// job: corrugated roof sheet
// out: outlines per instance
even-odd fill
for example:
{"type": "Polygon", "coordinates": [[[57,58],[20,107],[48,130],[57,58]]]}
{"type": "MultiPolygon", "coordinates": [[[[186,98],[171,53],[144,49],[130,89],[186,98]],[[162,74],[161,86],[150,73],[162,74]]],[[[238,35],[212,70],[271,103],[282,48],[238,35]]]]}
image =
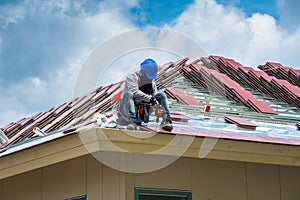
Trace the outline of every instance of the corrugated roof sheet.
{"type": "MultiPolygon", "coordinates": [[[[290,83],[299,75],[298,71],[291,68],[285,69],[282,65],[269,62],[262,67],[263,71],[256,70],[250,67],[246,67],[232,59],[212,55],[206,58],[201,58],[187,64],[188,57],[174,62],[169,62],[160,67],[157,83],[158,89],[166,89],[169,96],[169,103],[174,121],[174,129],[173,134],[189,134],[199,136],[207,136],[212,120],[217,121],[221,133],[221,138],[240,140],[245,140],[292,145],[300,145],[300,135],[296,125],[300,119],[299,109],[300,105],[300,88],[290,83]],[[247,123],[256,125],[255,130],[248,130],[243,127],[247,123]],[[283,68],[276,77],[271,74],[274,68],[279,69],[283,68]],[[211,111],[207,113],[203,111],[204,105],[210,105],[211,111]],[[227,123],[224,118],[236,121],[238,125],[227,123]]],[[[0,146],[2,150],[25,142],[36,141],[37,135],[33,132],[33,128],[38,127],[49,135],[58,134],[62,136],[61,131],[86,121],[97,112],[104,113],[113,109],[115,102],[114,96],[122,90],[123,82],[100,87],[80,97],[76,98],[57,107],[52,107],[46,111],[37,113],[9,124],[1,128],[10,140],[0,146]]],[[[146,128],[164,133],[164,131],[156,129],[157,124],[153,118],[146,128]]]]}

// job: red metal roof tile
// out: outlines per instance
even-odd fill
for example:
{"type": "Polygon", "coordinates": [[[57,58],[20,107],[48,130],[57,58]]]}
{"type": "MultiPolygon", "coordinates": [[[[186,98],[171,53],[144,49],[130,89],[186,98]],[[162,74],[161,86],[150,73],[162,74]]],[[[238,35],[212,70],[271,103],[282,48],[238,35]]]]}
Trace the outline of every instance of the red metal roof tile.
{"type": "Polygon", "coordinates": [[[256,70],[251,70],[249,73],[253,75],[257,78],[259,79],[262,75],[265,75],[265,72],[256,70]]]}
{"type": "Polygon", "coordinates": [[[175,99],[177,94],[186,94],[186,92],[182,90],[173,88],[167,88],[163,91],[170,96],[174,99],[175,99]]]}
{"type": "Polygon", "coordinates": [[[8,131],[6,130],[13,126],[16,124],[12,122],[8,124],[2,128],[0,128],[4,131],[8,131]]]}
{"type": "Polygon", "coordinates": [[[273,109],[265,102],[261,100],[255,99],[250,99],[249,98],[248,103],[252,105],[253,108],[257,109],[258,113],[259,112],[270,114],[277,114],[277,112],[273,109]]]}
{"type": "Polygon", "coordinates": [[[120,88],[121,84],[115,84],[111,86],[107,91],[108,94],[115,92],[116,90],[120,88]]]}
{"type": "Polygon", "coordinates": [[[43,128],[42,130],[46,132],[52,129],[53,126],[54,128],[54,126],[62,121],[66,118],[70,118],[71,116],[71,118],[76,117],[73,114],[74,109],[73,111],[73,109],[69,109],[69,110],[63,113],[57,117],[50,123],[44,127],[43,128]]]}
{"type": "Polygon", "coordinates": [[[243,88],[233,88],[233,91],[235,91],[235,94],[241,99],[245,102],[246,102],[250,99],[256,98],[255,97],[251,92],[247,91],[243,88]]]}
{"type": "Polygon", "coordinates": [[[280,79],[274,78],[273,77],[272,81],[281,86],[285,86],[283,85],[290,86],[291,85],[288,81],[280,79]]]}
{"type": "Polygon", "coordinates": [[[280,68],[283,66],[279,63],[273,62],[267,62],[266,64],[274,68],[280,68]]]}
{"type": "Polygon", "coordinates": [[[290,70],[292,73],[295,73],[293,74],[300,77],[300,70],[298,69],[293,69],[293,68],[290,70]]]}
{"type": "Polygon", "coordinates": [[[174,62],[174,65],[183,65],[190,59],[186,57],[186,58],[181,59],[174,62]]]}
{"type": "Polygon", "coordinates": [[[221,56],[211,55],[208,57],[216,61],[219,61],[220,58],[224,58],[221,56]]]}
{"type": "Polygon", "coordinates": [[[236,62],[232,59],[226,59],[225,62],[230,66],[236,70],[239,70],[237,69],[243,66],[239,63],[237,62],[236,62]]]}
{"type": "Polygon", "coordinates": [[[97,93],[92,99],[96,101],[97,100],[105,96],[105,95],[107,88],[103,88],[105,89],[99,90],[101,91],[97,93]]]}
{"type": "Polygon", "coordinates": [[[224,84],[229,88],[233,89],[236,88],[240,88],[241,91],[241,86],[237,83],[231,79],[227,76],[225,75],[226,76],[222,76],[221,79],[224,84]]]}
{"type": "Polygon", "coordinates": [[[164,64],[159,68],[160,71],[166,68],[169,68],[172,64],[173,66],[173,62],[169,62],[164,64]]]}
{"type": "Polygon", "coordinates": [[[170,114],[171,120],[176,121],[186,122],[190,119],[185,116],[175,111],[170,111],[170,114]]]}
{"type": "Polygon", "coordinates": [[[208,63],[212,63],[212,61],[208,58],[202,58],[201,60],[208,63]]]}
{"type": "Polygon", "coordinates": [[[201,66],[197,64],[192,64],[191,63],[190,68],[198,72],[201,70],[201,66]]]}
{"type": "Polygon", "coordinates": [[[191,72],[193,71],[189,68],[191,67],[183,67],[183,71],[184,70],[187,72],[191,72]]]}
{"type": "Polygon", "coordinates": [[[203,104],[198,101],[195,97],[185,94],[176,94],[176,98],[181,102],[187,105],[194,106],[204,107],[203,106],[203,104]]]}
{"type": "Polygon", "coordinates": [[[269,75],[265,73],[261,73],[260,79],[261,78],[262,78],[269,82],[271,82],[274,77],[270,76],[269,75]]]}
{"type": "Polygon", "coordinates": [[[50,116],[53,116],[55,114],[51,111],[47,111],[45,112],[41,115],[40,116],[40,117],[35,120],[39,122],[40,122],[44,120],[50,116]]]}
{"type": "Polygon", "coordinates": [[[241,70],[247,74],[248,73],[252,70],[254,69],[250,67],[241,66],[240,65],[239,70],[241,70]]]}
{"type": "Polygon", "coordinates": [[[224,117],[225,121],[236,124],[239,127],[245,128],[254,129],[258,126],[257,125],[251,122],[246,120],[246,119],[230,116],[226,116],[224,117]]]}
{"type": "Polygon", "coordinates": [[[284,87],[284,88],[290,92],[295,95],[295,96],[300,98],[300,88],[296,86],[288,84],[282,86],[284,87]]]}

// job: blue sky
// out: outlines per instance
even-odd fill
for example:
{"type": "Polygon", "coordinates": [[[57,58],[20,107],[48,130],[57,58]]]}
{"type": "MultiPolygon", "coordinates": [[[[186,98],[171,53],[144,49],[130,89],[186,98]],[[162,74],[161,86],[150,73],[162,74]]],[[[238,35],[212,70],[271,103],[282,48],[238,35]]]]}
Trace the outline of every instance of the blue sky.
{"type": "MultiPolygon", "coordinates": [[[[32,114],[61,104],[73,98],[74,83],[84,62],[92,51],[100,44],[112,37],[133,29],[149,27],[167,28],[183,34],[195,41],[205,49],[208,54],[217,54],[233,58],[245,65],[255,67],[268,61],[274,61],[300,69],[298,52],[300,47],[300,24],[298,8],[300,3],[296,0],[268,0],[264,1],[228,0],[186,0],[176,1],[168,0],[164,1],[158,0],[58,0],[49,1],[29,0],[0,0],[0,126],[32,114]]],[[[110,82],[114,82],[113,77],[110,82]]]]}
{"type": "Polygon", "coordinates": [[[231,5],[229,6],[234,6],[240,9],[249,17],[254,13],[258,13],[257,12],[268,14],[278,19],[278,11],[277,0],[250,0],[252,1],[246,0],[218,0],[217,2],[221,3],[223,5],[227,5],[225,6],[231,5]]]}
{"type": "MultiPolygon", "coordinates": [[[[144,0],[146,1],[142,1],[139,7],[135,7],[131,9],[132,14],[139,16],[134,21],[137,25],[142,26],[146,26],[151,25],[160,26],[166,23],[170,22],[180,15],[186,8],[194,2],[193,0],[185,0],[177,1],[167,0],[163,2],[155,0],[154,1],[148,0],[144,0]]],[[[236,7],[242,10],[249,17],[254,13],[259,12],[271,15],[278,20],[278,11],[277,0],[250,0],[252,1],[246,0],[217,0],[217,2],[225,6],[229,6],[236,7]]]]}

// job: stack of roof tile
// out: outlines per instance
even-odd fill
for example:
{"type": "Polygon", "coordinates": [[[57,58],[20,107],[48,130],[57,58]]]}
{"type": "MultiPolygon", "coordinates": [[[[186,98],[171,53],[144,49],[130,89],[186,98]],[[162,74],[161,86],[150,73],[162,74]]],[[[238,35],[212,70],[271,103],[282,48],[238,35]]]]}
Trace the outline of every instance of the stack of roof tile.
{"type": "Polygon", "coordinates": [[[236,82],[228,77],[226,74],[220,73],[216,70],[207,68],[207,67],[195,64],[191,64],[182,68],[183,71],[183,75],[195,83],[203,87],[208,88],[211,92],[215,92],[223,96],[225,96],[235,101],[240,102],[258,112],[272,114],[277,114],[277,112],[272,109],[266,102],[257,99],[251,92],[247,91],[236,82]]]}
{"type": "Polygon", "coordinates": [[[159,76],[157,80],[156,81],[157,88],[160,89],[169,85],[170,84],[181,75],[181,69],[185,64],[188,59],[189,58],[184,58],[180,60],[179,60],[176,62],[171,62],[167,63],[162,66],[161,67],[159,71],[159,76]]]}
{"type": "Polygon", "coordinates": [[[8,145],[13,144],[30,137],[34,136],[33,129],[35,127],[39,127],[42,131],[46,132],[50,132],[58,129],[62,129],[70,127],[87,119],[97,112],[104,112],[109,110],[113,108],[115,101],[113,97],[116,93],[120,91],[122,83],[116,83],[118,84],[113,84],[106,87],[100,87],[91,92],[80,97],[78,97],[57,107],[53,107],[46,111],[37,113],[31,116],[9,124],[2,128],[1,128],[9,139],[8,143],[0,145],[0,149],[8,145]]]}
{"type": "Polygon", "coordinates": [[[295,106],[300,107],[300,88],[296,86],[289,83],[288,81],[279,79],[275,77],[270,76],[263,71],[254,70],[254,69],[250,67],[246,67],[235,61],[231,59],[225,58],[218,56],[209,56],[209,58],[202,58],[201,60],[206,67],[211,68],[212,66],[215,67],[221,72],[227,75],[238,83],[242,85],[246,86],[262,93],[273,97],[295,106]]]}
{"type": "Polygon", "coordinates": [[[300,87],[300,70],[294,69],[290,67],[283,66],[282,64],[273,62],[268,62],[264,65],[260,65],[257,67],[268,74],[268,75],[273,76],[279,79],[283,79],[288,81],[293,85],[300,87]]]}

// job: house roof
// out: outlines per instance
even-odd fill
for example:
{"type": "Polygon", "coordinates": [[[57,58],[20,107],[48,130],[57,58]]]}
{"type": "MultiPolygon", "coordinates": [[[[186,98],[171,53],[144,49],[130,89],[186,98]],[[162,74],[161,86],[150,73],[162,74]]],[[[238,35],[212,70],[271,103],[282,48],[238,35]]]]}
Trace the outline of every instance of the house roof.
{"type": "MultiPolygon", "coordinates": [[[[187,58],[165,64],[160,67],[159,76],[157,83],[158,89],[164,89],[169,97],[169,105],[172,112],[171,115],[174,122],[174,129],[171,134],[186,135],[201,137],[214,137],[232,140],[296,146],[300,146],[300,135],[296,125],[299,121],[300,89],[296,84],[299,80],[299,71],[291,68],[284,68],[281,64],[269,62],[258,67],[262,70],[247,67],[232,59],[211,55],[211,56],[192,61],[187,58]],[[282,72],[272,74],[273,68],[282,72]],[[211,108],[209,112],[204,112],[207,107],[211,108]]],[[[40,112],[11,123],[1,128],[8,140],[0,143],[0,157],[50,141],[63,137],[77,128],[90,122],[91,117],[96,113],[109,113],[113,108],[116,102],[114,98],[122,89],[123,81],[103,87],[100,87],[84,95],[67,102],[57,107],[53,107],[44,112],[40,112]]],[[[149,123],[142,127],[142,129],[154,131],[164,134],[170,134],[158,128],[155,120],[155,116],[151,116],[149,123]]]]}

